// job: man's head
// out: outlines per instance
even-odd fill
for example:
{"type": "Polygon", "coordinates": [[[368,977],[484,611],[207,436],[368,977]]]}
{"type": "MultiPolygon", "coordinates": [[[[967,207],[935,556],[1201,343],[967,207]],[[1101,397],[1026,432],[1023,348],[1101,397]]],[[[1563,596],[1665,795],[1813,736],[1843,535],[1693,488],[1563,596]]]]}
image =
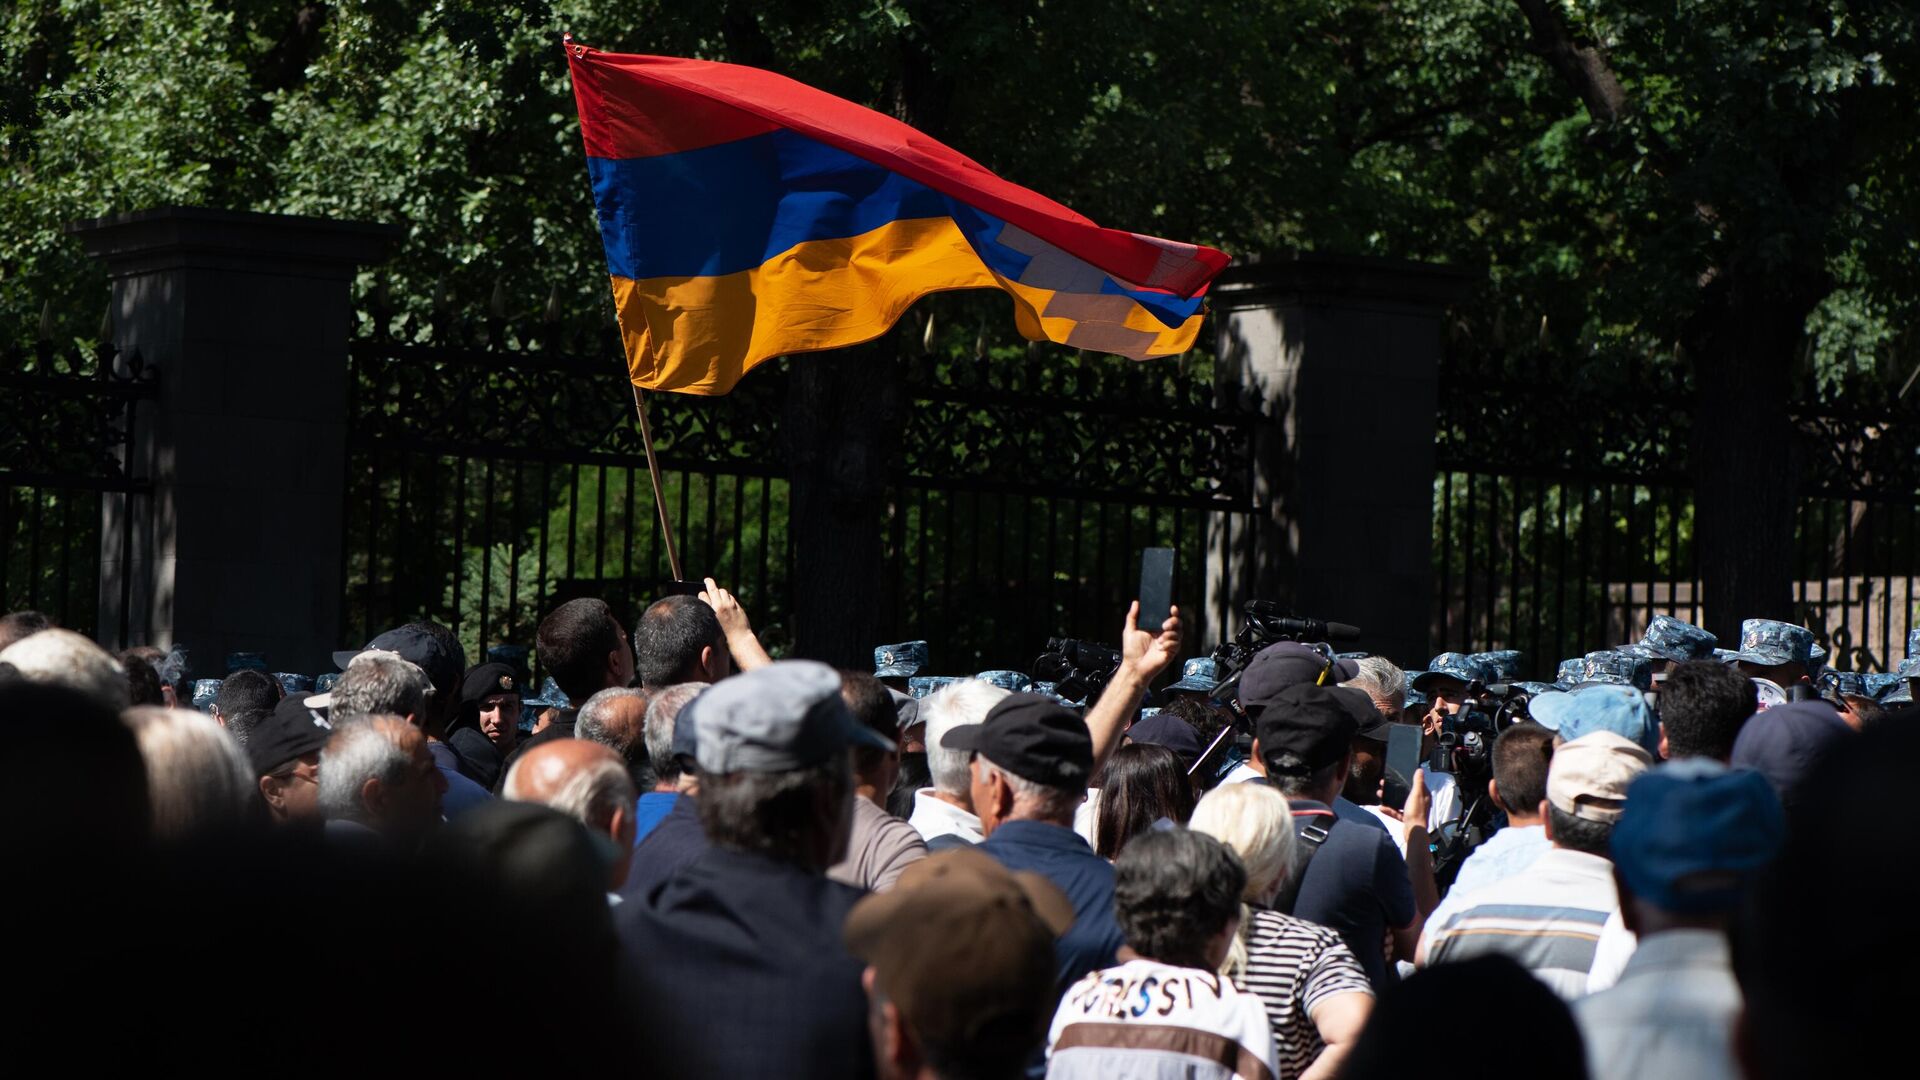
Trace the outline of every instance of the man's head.
{"type": "MultiPolygon", "coordinates": [[[[1390,712],[1381,708],[1379,700],[1352,683],[1333,688],[1335,696],[1344,700],[1355,715],[1358,726],[1350,745],[1352,751],[1348,775],[1342,789],[1348,799],[1362,805],[1376,803],[1385,768],[1390,729],[1395,725],[1394,716],[1404,716],[1404,710],[1395,709],[1390,712]]],[[[1363,664],[1372,657],[1358,661],[1363,664]]]]}
{"type": "Polygon", "coordinates": [[[244,713],[272,712],[283,696],[279,683],[267,673],[252,669],[240,669],[221,681],[214,698],[211,714],[221,724],[231,726],[234,719],[244,713]]]}
{"type": "Polygon", "coordinates": [[[1408,681],[1406,672],[1384,657],[1368,656],[1356,660],[1357,673],[1353,678],[1340,684],[1366,693],[1376,709],[1393,722],[1401,722],[1404,718],[1408,681]]]}
{"type": "Polygon", "coordinates": [[[1613,732],[1599,731],[1564,744],[1555,749],[1549,768],[1544,805],[1548,838],[1556,847],[1607,857],[1610,834],[1626,805],[1628,789],[1634,779],[1654,764],[1651,756],[1637,744],[1613,732]]]}
{"type": "Polygon", "coordinates": [[[1728,761],[1740,729],[1753,717],[1757,709],[1756,687],[1752,680],[1735,669],[1717,661],[1697,660],[1676,664],[1669,669],[1659,696],[1659,716],[1668,759],[1699,757],[1728,761]]]}
{"type": "Polygon", "coordinates": [[[1206,834],[1178,827],[1164,830],[1151,830],[1134,838],[1115,861],[1115,914],[1128,946],[1143,957],[1168,964],[1215,972],[1224,960],[1239,925],[1246,872],[1226,845],[1206,834]]]}
{"type": "MultiPolygon", "coordinates": [[[[253,732],[273,713],[272,709],[245,708],[233,714],[224,715],[216,719],[216,723],[224,728],[237,745],[244,749],[249,745],[253,732]]],[[[301,699],[282,699],[281,705],[287,700],[302,700],[301,699]]]]}
{"type": "Polygon", "coordinates": [[[393,715],[375,715],[337,729],[321,754],[318,797],[322,813],[327,819],[358,822],[406,846],[418,841],[439,824],[442,815],[441,800],[447,785],[428,751],[425,735],[407,719],[393,715]]]}
{"type": "Polygon", "coordinates": [[[275,823],[317,824],[321,820],[318,793],[320,755],[334,731],[332,724],[298,698],[286,698],[254,727],[246,747],[252,771],[260,795],[275,823]]]}
{"type": "Polygon", "coordinates": [[[1726,657],[1745,675],[1752,678],[1766,678],[1783,687],[1809,680],[1812,674],[1812,658],[1815,645],[1812,632],[1805,627],[1774,620],[1748,619],[1743,622],[1739,647],[1726,657]]]}
{"type": "Polygon", "coordinates": [[[606,745],[578,738],[550,740],[527,749],[508,772],[501,792],[507,800],[537,803],[567,814],[598,836],[605,837],[610,858],[609,889],[617,889],[623,884],[630,867],[636,827],[634,819],[637,791],[622,757],[606,745]]]}
{"type": "Polygon", "coordinates": [[[199,834],[229,832],[244,826],[254,811],[254,786],[245,755],[238,746],[214,721],[196,712],[146,706],[129,709],[122,718],[134,734],[147,769],[154,835],[162,839],[179,839],[199,834]]]}
{"type": "Polygon", "coordinates": [[[48,628],[31,634],[0,651],[0,663],[10,664],[27,681],[67,686],[94,697],[107,707],[117,710],[126,708],[130,701],[130,689],[124,669],[113,657],[87,638],[70,630],[48,628]]]}
{"type": "Polygon", "coordinates": [[[1430,703],[1430,714],[1449,714],[1458,711],[1466,701],[1471,683],[1489,684],[1498,680],[1491,666],[1468,655],[1456,652],[1444,652],[1433,657],[1427,668],[1413,679],[1411,688],[1425,695],[1430,703]]]}
{"type": "Polygon", "coordinates": [[[987,836],[1006,820],[1034,820],[1071,827],[1075,810],[1084,801],[1093,766],[1093,745],[1084,720],[1048,697],[1031,693],[1010,693],[988,711],[980,724],[951,728],[940,742],[944,748],[972,752],[969,798],[987,836]]]}
{"type": "Polygon", "coordinates": [[[581,706],[576,721],[575,736],[611,748],[626,765],[630,777],[636,786],[649,785],[653,779],[648,764],[648,748],[646,738],[646,722],[652,694],[636,688],[617,687],[603,690],[595,694],[581,706]]]}
{"type": "Polygon", "coordinates": [[[1755,770],[1770,780],[1789,814],[1798,812],[1803,805],[1807,779],[1813,774],[1821,762],[1843,744],[1857,736],[1839,717],[1836,709],[1822,700],[1783,703],[1761,712],[1741,728],[1730,757],[1732,766],[1755,770]]]}
{"type": "Polygon", "coordinates": [[[59,684],[4,680],[0,682],[0,811],[15,826],[0,831],[0,858],[17,880],[31,868],[52,868],[125,882],[126,863],[149,841],[152,817],[145,766],[135,737],[113,709],[93,695],[59,684]]]}
{"type": "Polygon", "coordinates": [[[601,599],[581,598],[560,605],[541,622],[537,634],[537,647],[540,663],[571,701],[582,701],[604,688],[627,685],[633,677],[634,659],[624,631],[610,609],[601,599]]]}
{"type": "MultiPolygon", "coordinates": [[[[390,715],[404,718],[418,725],[427,714],[434,687],[424,670],[393,652],[382,650],[365,650],[353,656],[331,693],[329,718],[336,728],[343,728],[376,715],[390,715]]],[[[237,673],[226,681],[229,685],[242,673],[237,673]]]]}
{"type": "MultiPolygon", "coordinates": [[[[899,711],[887,688],[877,677],[862,671],[842,669],[840,673],[842,698],[857,721],[885,740],[897,740],[899,711]]],[[[892,789],[899,773],[900,759],[897,747],[886,751],[873,746],[856,747],[853,760],[856,782],[863,787],[870,787],[879,792],[882,801],[892,789]]]]}
{"type": "Polygon", "coordinates": [[[1709,759],[1691,759],[1651,769],[1632,782],[1626,806],[1609,841],[1627,929],[1642,935],[1685,926],[1720,926],[1742,901],[1750,884],[1775,856],[1784,839],[1786,823],[1779,801],[1765,778],[1748,770],[1731,770],[1709,759]]]}
{"type": "Polygon", "coordinates": [[[353,657],[373,650],[394,653],[420,669],[425,675],[433,691],[424,704],[424,711],[413,714],[414,722],[436,738],[443,735],[457,701],[457,691],[466,667],[464,650],[451,630],[434,622],[419,622],[405,625],[378,635],[359,653],[344,651],[333,654],[336,664],[344,670],[350,669],[353,657]]]}
{"type": "Polygon", "coordinates": [[[1352,745],[1363,719],[1378,720],[1378,715],[1358,692],[1308,684],[1290,686],[1262,705],[1255,723],[1255,744],[1270,782],[1286,796],[1330,803],[1344,785],[1349,769],[1352,745]]]}
{"type": "Polygon", "coordinates": [[[504,756],[511,753],[517,744],[524,688],[511,665],[489,661],[469,669],[460,682],[456,707],[455,726],[472,724],[504,756]]]}
{"type": "Polygon", "coordinates": [[[634,641],[637,671],[643,688],[653,689],[683,682],[718,682],[731,673],[731,659],[718,618],[712,608],[696,596],[676,595],[658,600],[644,611],[636,628],[634,641]]]}
{"type": "Polygon", "coordinates": [[[958,727],[981,724],[990,710],[1008,696],[1008,691],[977,680],[966,680],[946,686],[919,701],[919,715],[924,724],[929,768],[934,789],[965,806],[971,807],[971,751],[946,747],[941,743],[947,734],[958,727]]]}
{"type": "Polygon", "coordinates": [[[882,1080],[917,1077],[923,1068],[940,1077],[1013,1077],[1040,1046],[1055,1005],[1054,941],[1075,919],[1070,901],[1046,879],[1034,873],[1015,874],[982,852],[963,849],[936,854],[909,867],[890,892],[866,896],[850,913],[844,930],[849,951],[869,963],[864,977],[870,1002],[870,1031],[882,1080]]]}
{"type": "Polygon", "coordinates": [[[703,682],[673,684],[655,693],[647,707],[645,717],[645,739],[646,753],[657,785],[664,789],[685,790],[693,784],[693,740],[685,740],[689,745],[676,748],[675,736],[683,710],[712,684],[703,682]]]}
{"type": "Polygon", "coordinates": [[[840,678],[825,664],[799,660],[777,662],[717,683],[697,698],[685,710],[697,736],[696,758],[700,775],[699,811],[704,831],[714,847],[766,856],[819,874],[844,854],[852,810],[851,746],[888,746],[884,739],[856,721],[840,695],[840,678]]]}
{"type": "Polygon", "coordinates": [[[121,652],[117,658],[125,671],[129,686],[131,704],[135,706],[168,706],[167,693],[164,683],[143,650],[129,649],[121,652]]]}
{"type": "Polygon", "coordinates": [[[1285,689],[1301,685],[1334,686],[1355,678],[1359,670],[1355,661],[1332,659],[1310,646],[1293,642],[1279,642],[1265,648],[1255,655],[1242,673],[1238,688],[1238,698],[1250,717],[1256,718],[1261,708],[1285,689]]]}
{"type": "Polygon", "coordinates": [[[0,650],[4,650],[25,637],[54,627],[52,620],[42,612],[31,610],[22,610],[9,613],[0,617],[0,650]]]}
{"type": "Polygon", "coordinates": [[[1489,796],[1504,810],[1514,824],[1537,824],[1539,817],[1539,806],[1546,798],[1547,781],[1554,750],[1554,733],[1537,723],[1523,722],[1512,725],[1495,740],[1491,757],[1492,777],[1489,783],[1489,796]]]}
{"type": "Polygon", "coordinates": [[[1561,741],[1573,741],[1593,732],[1608,731],[1628,739],[1652,755],[1657,754],[1660,740],[1658,724],[1646,695],[1634,687],[1614,684],[1598,684],[1581,687],[1570,692],[1539,695],[1530,702],[1530,715],[1534,721],[1554,732],[1561,741]]]}

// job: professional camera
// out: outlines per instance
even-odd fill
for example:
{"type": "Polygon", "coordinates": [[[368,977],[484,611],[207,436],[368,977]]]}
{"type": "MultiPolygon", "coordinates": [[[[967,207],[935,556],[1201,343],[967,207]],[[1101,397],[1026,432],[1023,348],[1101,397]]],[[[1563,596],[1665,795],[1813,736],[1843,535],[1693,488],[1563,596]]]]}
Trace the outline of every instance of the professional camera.
{"type": "Polygon", "coordinates": [[[1054,692],[1068,701],[1089,700],[1108,684],[1123,658],[1121,652],[1113,647],[1070,638],[1049,638],[1044,652],[1034,661],[1031,673],[1038,680],[1054,683],[1054,692]]]}
{"type": "Polygon", "coordinates": [[[1488,837],[1494,815],[1488,785],[1492,775],[1491,752],[1496,737],[1514,724],[1529,719],[1530,694],[1516,686],[1501,684],[1487,685],[1476,680],[1468,683],[1460,709],[1442,717],[1436,743],[1426,768],[1452,774],[1465,808],[1456,825],[1435,838],[1433,854],[1436,881],[1449,886],[1466,856],[1488,837]]]}
{"type": "Polygon", "coordinates": [[[1324,643],[1337,640],[1350,641],[1360,637],[1360,629],[1347,624],[1294,617],[1273,601],[1253,600],[1243,605],[1244,620],[1234,639],[1218,646],[1212,654],[1222,681],[1213,696],[1224,700],[1232,695],[1220,692],[1230,687],[1256,654],[1270,645],[1283,641],[1324,643]]]}

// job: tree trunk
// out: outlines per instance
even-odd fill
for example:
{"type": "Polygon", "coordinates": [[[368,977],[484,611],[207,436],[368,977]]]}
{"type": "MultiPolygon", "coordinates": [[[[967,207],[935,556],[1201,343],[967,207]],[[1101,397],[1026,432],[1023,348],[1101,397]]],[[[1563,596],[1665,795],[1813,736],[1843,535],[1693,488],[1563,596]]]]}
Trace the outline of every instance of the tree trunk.
{"type": "Polygon", "coordinates": [[[1703,291],[1702,302],[1687,327],[1686,344],[1694,365],[1696,389],[1692,465],[1695,482],[1695,542],[1704,594],[1706,628],[1720,637],[1723,647],[1738,641],[1740,622],[1748,618],[1794,619],[1792,588],[1795,572],[1795,521],[1799,499],[1799,469],[1789,412],[1794,358],[1819,289],[1812,279],[1783,283],[1779,274],[1726,272],[1703,291]]]}

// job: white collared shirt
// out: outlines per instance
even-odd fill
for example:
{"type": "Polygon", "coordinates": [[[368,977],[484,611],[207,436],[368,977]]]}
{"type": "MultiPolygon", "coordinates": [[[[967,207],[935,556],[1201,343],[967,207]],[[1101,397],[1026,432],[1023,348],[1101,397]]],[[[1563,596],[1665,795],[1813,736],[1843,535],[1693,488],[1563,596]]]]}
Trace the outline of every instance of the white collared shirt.
{"type": "Polygon", "coordinates": [[[937,797],[933,788],[923,788],[915,791],[913,811],[908,823],[921,834],[922,839],[929,842],[940,836],[955,835],[972,845],[981,842],[984,836],[979,818],[974,814],[937,797]]]}

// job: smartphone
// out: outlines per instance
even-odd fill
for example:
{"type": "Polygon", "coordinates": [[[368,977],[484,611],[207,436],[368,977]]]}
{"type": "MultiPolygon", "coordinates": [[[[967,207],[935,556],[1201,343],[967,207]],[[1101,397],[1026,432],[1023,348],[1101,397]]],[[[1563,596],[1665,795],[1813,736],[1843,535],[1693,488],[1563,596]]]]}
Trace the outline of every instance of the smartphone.
{"type": "Polygon", "coordinates": [[[704,581],[689,581],[673,580],[660,585],[659,597],[682,595],[697,596],[705,590],[704,581]]]}
{"type": "Polygon", "coordinates": [[[1409,795],[1414,774],[1423,764],[1421,750],[1424,734],[1418,725],[1396,723],[1389,728],[1382,797],[1383,805],[1399,808],[1404,806],[1409,795]]]}
{"type": "Polygon", "coordinates": [[[1174,551],[1170,548],[1151,547],[1143,549],[1138,597],[1140,604],[1138,629],[1157,634],[1171,614],[1174,561],[1174,551]]]}

